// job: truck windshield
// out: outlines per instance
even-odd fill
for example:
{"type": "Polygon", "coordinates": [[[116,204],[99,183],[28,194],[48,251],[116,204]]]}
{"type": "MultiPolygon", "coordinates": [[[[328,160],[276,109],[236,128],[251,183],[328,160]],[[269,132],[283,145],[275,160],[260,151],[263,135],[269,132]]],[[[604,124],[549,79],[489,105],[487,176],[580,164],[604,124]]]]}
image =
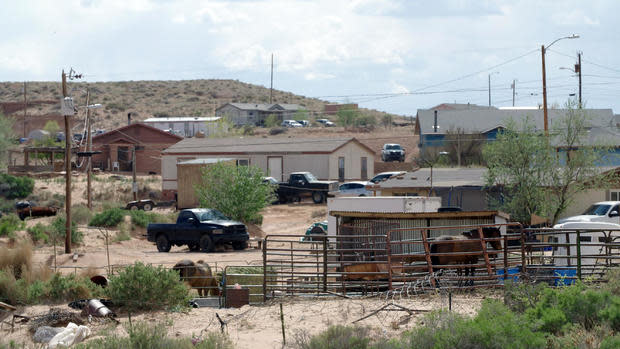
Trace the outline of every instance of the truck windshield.
{"type": "Polygon", "coordinates": [[[386,145],[386,149],[391,150],[400,150],[401,148],[401,146],[396,144],[391,144],[393,145],[386,145]]]}
{"type": "Polygon", "coordinates": [[[306,176],[307,180],[311,182],[313,181],[317,181],[316,177],[311,173],[308,173],[304,176],[306,176]]]}
{"type": "Polygon", "coordinates": [[[205,221],[220,220],[229,220],[231,219],[218,211],[213,209],[209,209],[211,210],[199,211],[201,212],[196,212],[196,214],[201,222],[205,221]]]}
{"type": "Polygon", "coordinates": [[[612,205],[593,205],[589,208],[582,214],[585,215],[594,215],[601,216],[605,215],[611,206],[612,205]]]}

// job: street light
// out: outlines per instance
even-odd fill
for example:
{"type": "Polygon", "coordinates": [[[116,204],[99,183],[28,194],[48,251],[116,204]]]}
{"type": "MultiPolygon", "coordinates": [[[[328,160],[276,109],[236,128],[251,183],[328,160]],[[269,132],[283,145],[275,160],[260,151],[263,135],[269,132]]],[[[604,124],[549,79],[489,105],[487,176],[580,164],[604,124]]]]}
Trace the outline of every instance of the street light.
{"type": "Polygon", "coordinates": [[[499,72],[495,71],[496,72],[489,73],[488,76],[488,91],[489,103],[489,107],[491,107],[491,75],[495,74],[499,74],[499,72]]]}
{"type": "Polygon", "coordinates": [[[542,67],[543,101],[544,125],[544,130],[546,135],[548,135],[548,113],[547,106],[546,83],[545,57],[546,50],[558,41],[565,39],[576,39],[580,36],[574,33],[573,35],[559,38],[555,40],[545,47],[545,45],[541,45],[542,67]]]}

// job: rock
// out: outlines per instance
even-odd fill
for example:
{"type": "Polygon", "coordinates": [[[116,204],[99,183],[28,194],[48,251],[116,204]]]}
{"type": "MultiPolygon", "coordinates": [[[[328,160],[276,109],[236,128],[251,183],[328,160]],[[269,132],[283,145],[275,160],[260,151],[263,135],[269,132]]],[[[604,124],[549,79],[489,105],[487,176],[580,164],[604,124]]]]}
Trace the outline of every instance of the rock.
{"type": "Polygon", "coordinates": [[[33,337],[33,341],[37,343],[49,343],[50,340],[57,334],[63,331],[65,329],[58,327],[42,326],[38,328],[37,329],[33,337]]]}

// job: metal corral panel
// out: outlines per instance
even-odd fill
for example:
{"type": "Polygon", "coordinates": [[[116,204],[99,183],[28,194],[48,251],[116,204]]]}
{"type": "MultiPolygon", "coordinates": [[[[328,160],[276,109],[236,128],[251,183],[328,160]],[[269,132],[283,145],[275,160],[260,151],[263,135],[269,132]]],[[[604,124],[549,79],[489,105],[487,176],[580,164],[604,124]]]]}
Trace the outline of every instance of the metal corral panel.
{"type": "Polygon", "coordinates": [[[179,209],[188,208],[193,208],[198,206],[198,198],[196,194],[195,186],[201,182],[202,172],[202,168],[218,162],[223,162],[230,163],[234,165],[236,160],[228,158],[214,158],[212,159],[197,159],[184,162],[177,164],[178,185],[177,194],[177,206],[179,209]]]}

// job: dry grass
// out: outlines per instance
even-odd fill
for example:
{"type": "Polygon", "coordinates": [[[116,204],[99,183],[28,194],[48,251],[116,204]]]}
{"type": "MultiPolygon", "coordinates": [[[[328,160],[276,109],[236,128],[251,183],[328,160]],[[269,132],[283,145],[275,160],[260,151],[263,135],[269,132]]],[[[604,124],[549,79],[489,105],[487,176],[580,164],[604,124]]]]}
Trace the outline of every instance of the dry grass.
{"type": "Polygon", "coordinates": [[[19,240],[13,248],[4,247],[0,247],[0,270],[8,270],[17,278],[21,278],[22,272],[31,268],[33,256],[33,248],[31,243],[26,240],[19,240]]]}

